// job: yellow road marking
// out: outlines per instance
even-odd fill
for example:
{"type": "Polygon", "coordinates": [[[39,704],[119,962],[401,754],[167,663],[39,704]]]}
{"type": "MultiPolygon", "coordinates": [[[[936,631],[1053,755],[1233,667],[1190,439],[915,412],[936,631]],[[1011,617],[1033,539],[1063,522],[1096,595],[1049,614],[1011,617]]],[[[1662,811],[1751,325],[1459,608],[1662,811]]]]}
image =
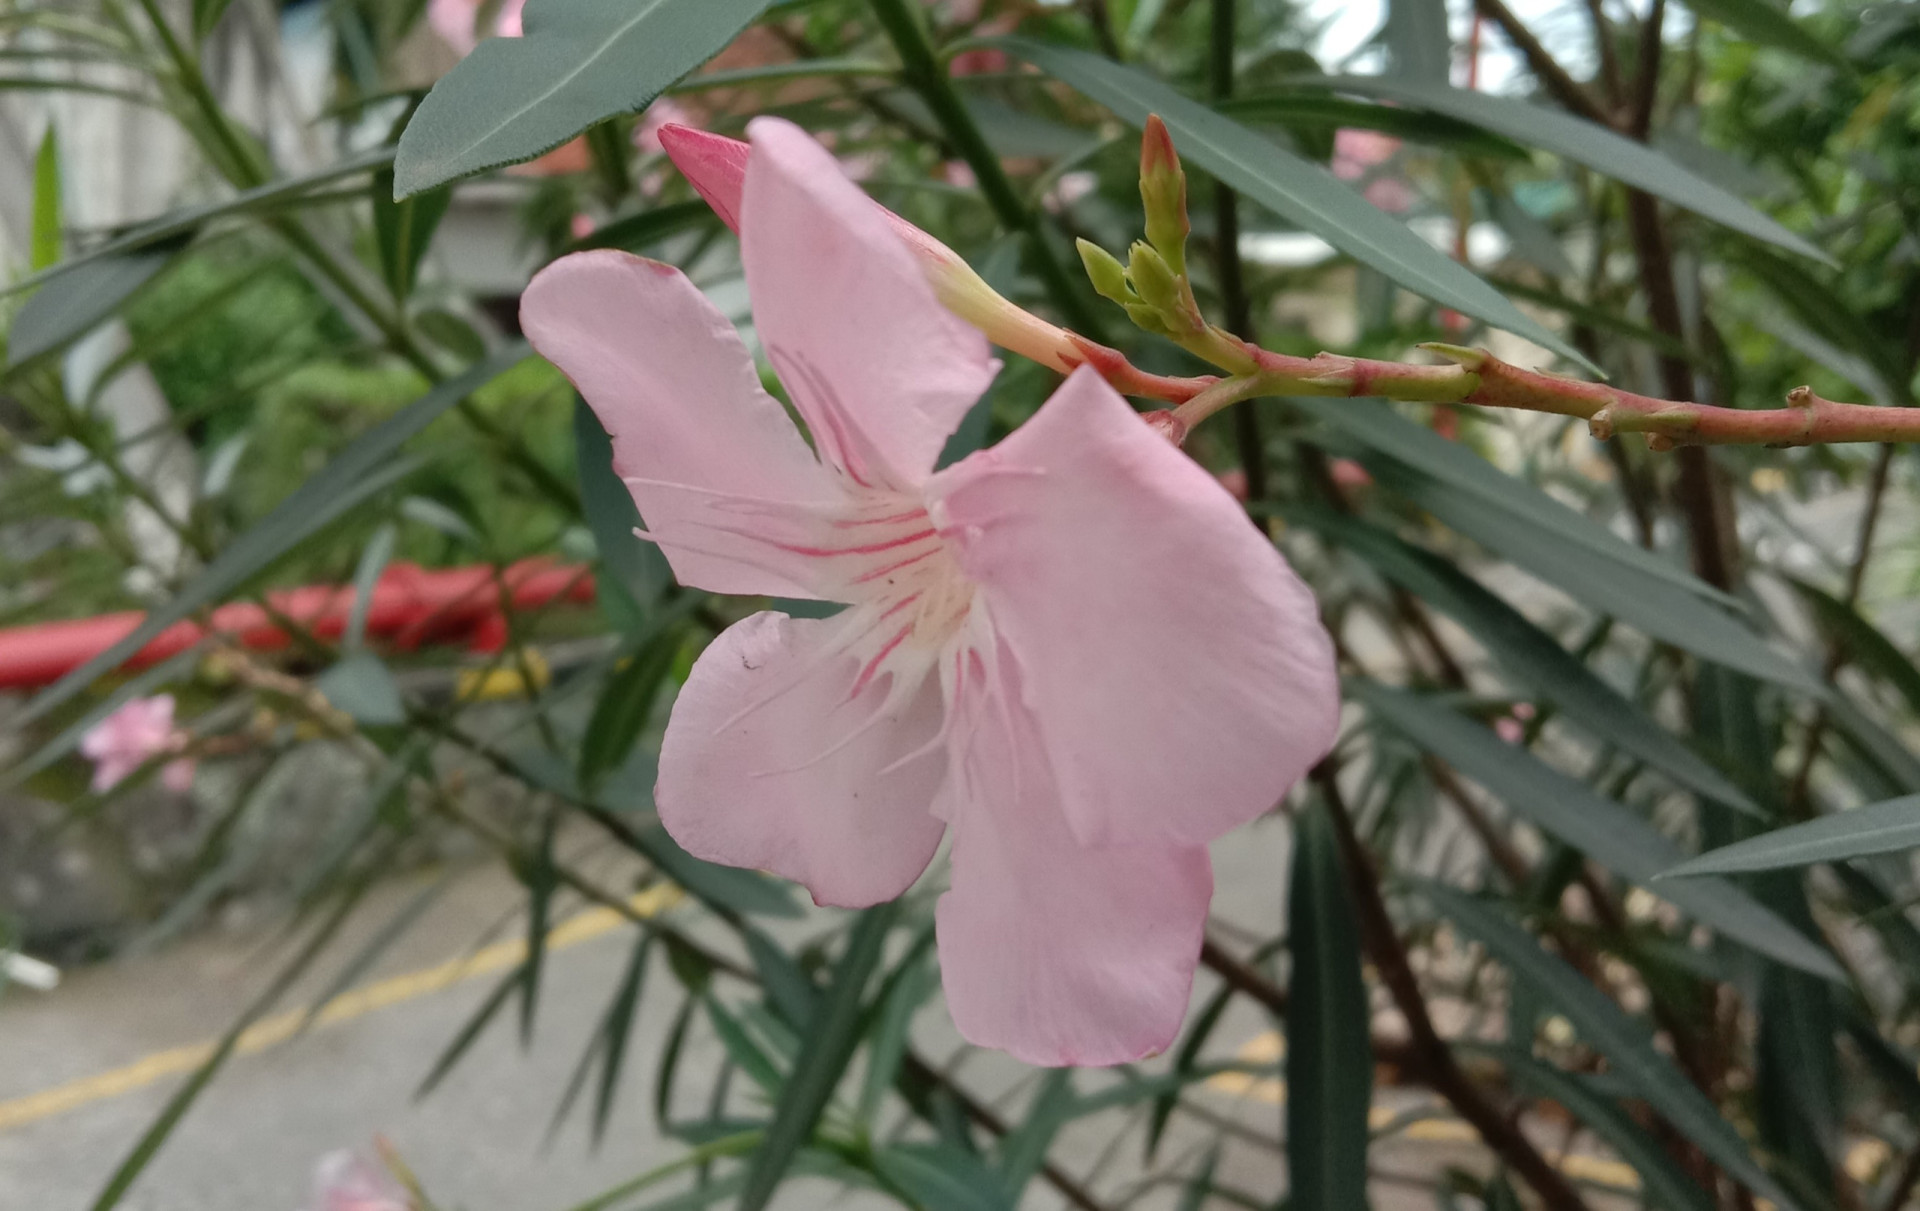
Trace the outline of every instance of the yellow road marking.
{"type": "MultiPolygon", "coordinates": [[[[291,1010],[260,1020],[240,1035],[235,1046],[236,1055],[255,1055],[291,1040],[304,1029],[322,1029],[347,1023],[380,1009],[415,1000],[478,977],[507,970],[526,958],[526,942],[522,939],[490,945],[461,958],[347,990],[320,1007],[291,1010]]],[[[0,1103],[0,1131],[9,1130],[142,1089],[168,1078],[194,1072],[214,1054],[218,1043],[208,1041],[153,1053],[131,1064],[0,1103]]],[[[628,918],[608,907],[582,911],[550,930],[546,945],[549,951],[563,950],[605,935],[626,924],[628,918]]],[[[641,917],[652,917],[676,905],[684,896],[679,887],[662,883],[631,898],[628,906],[641,917]]]]}

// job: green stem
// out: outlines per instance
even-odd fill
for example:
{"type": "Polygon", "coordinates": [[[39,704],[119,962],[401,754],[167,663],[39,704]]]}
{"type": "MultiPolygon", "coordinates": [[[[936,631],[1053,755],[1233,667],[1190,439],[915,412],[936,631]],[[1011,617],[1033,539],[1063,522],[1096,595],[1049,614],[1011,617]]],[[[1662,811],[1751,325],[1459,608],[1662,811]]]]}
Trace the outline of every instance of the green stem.
{"type": "Polygon", "coordinates": [[[1039,277],[1053,303],[1073,327],[1095,340],[1101,337],[1101,322],[1091,306],[1045,240],[1038,214],[1024,203],[939,61],[916,12],[905,0],[871,0],[871,6],[902,59],[902,79],[934,114],[945,135],[973,171],[986,200],[1003,226],[1024,236],[1030,266],[1039,277]]]}
{"type": "MultiPolygon", "coordinates": [[[[1237,193],[1216,179],[1214,193],[1216,226],[1215,241],[1216,271],[1227,330],[1251,344],[1257,344],[1239,249],[1239,214],[1237,193]]],[[[1210,42],[1210,93],[1215,105],[1230,99],[1235,89],[1236,0],[1212,0],[1210,42]]],[[[1235,442],[1250,500],[1264,500],[1267,494],[1266,454],[1257,411],[1245,407],[1235,414],[1235,442]]]]}

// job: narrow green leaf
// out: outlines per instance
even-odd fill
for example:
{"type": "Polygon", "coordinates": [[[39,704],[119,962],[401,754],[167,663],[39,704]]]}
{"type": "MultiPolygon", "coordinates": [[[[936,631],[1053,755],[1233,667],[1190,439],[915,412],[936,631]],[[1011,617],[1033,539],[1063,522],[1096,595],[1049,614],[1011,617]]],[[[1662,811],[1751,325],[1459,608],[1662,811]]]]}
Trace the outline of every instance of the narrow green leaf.
{"type": "Polygon", "coordinates": [[[192,15],[192,26],[197,38],[203,39],[211,35],[233,0],[193,0],[192,15]]]}
{"type": "Polygon", "coordinates": [[[1525,1094],[1559,1103],[1566,1111],[1606,1142],[1637,1174],[1653,1206],[1661,1211],[1714,1211],[1708,1194],[1677,1165],[1673,1157],[1617,1104],[1580,1079],[1513,1047],[1493,1051],[1503,1062],[1510,1080],[1525,1094]]]}
{"type": "Polygon", "coordinates": [[[696,200],[653,207],[640,213],[613,219],[566,247],[565,252],[604,248],[638,251],[673,235],[719,223],[719,219],[704,201],[696,200]]]}
{"type": "Polygon", "coordinates": [[[634,532],[643,525],[631,494],[613,467],[611,440],[584,399],[575,398],[574,431],[582,507],[598,551],[602,573],[598,581],[602,606],[624,631],[638,630],[645,616],[672,582],[671,570],[656,545],[642,542],[634,532]]]}
{"type": "Polygon", "coordinates": [[[712,995],[703,998],[709,1021],[732,1062],[769,1096],[777,1099],[784,1079],[777,1064],[755,1041],[738,1019],[712,995]]]}
{"type": "Polygon", "coordinates": [[[30,250],[30,265],[34,272],[42,271],[59,262],[64,246],[62,203],[62,189],[57,130],[50,122],[35,159],[30,250]]]}
{"type": "Polygon", "coordinates": [[[1722,847],[1674,867],[1662,877],[1675,878],[1772,870],[1920,849],[1920,795],[1911,795],[1828,815],[1722,847]]]}
{"type": "Polygon", "coordinates": [[[231,1057],[245,1032],[291,989],[338,934],[370,885],[364,880],[350,890],[270,984],[246,1009],[216,1044],[213,1052],[169,1098],[162,1110],[109,1178],[105,1187],[91,1205],[89,1211],[108,1211],[117,1206],[206,1088],[231,1057]]]}
{"type": "Polygon", "coordinates": [[[1366,1206],[1373,1074],[1368,1000],[1362,977],[1358,933],[1337,843],[1323,805],[1296,816],[1289,894],[1288,936],[1293,958],[1286,1022],[1286,1139],[1291,1211],[1348,1211],[1366,1206]]]}
{"type": "Polygon", "coordinates": [[[363,647],[366,626],[375,591],[391,557],[397,537],[397,528],[388,522],[378,529],[365,547],[357,564],[354,579],[355,596],[341,640],[342,648],[350,653],[363,647]]]}
{"type": "MultiPolygon", "coordinates": [[[[1485,727],[1432,700],[1369,682],[1353,681],[1348,691],[1375,715],[1482,786],[1541,829],[1629,881],[1646,886],[1681,860],[1680,849],[1638,815],[1580,782],[1549,767],[1526,749],[1505,743],[1485,727]]],[[[1771,910],[1729,883],[1703,882],[1659,883],[1657,893],[1701,922],[1771,958],[1822,977],[1840,980],[1843,973],[1830,955],[1771,910]]]]}
{"type": "Polygon", "coordinates": [[[1749,814],[1760,815],[1760,809],[1731,782],[1519,612],[1454,565],[1402,541],[1384,529],[1324,508],[1287,509],[1286,519],[1309,526],[1341,549],[1357,555],[1382,575],[1425,603],[1454,619],[1480,642],[1510,675],[1587,731],[1669,775],[1679,784],[1749,814]]]}
{"type": "Polygon", "coordinates": [[[398,683],[384,662],[372,652],[360,650],[348,654],[314,682],[314,686],[332,706],[360,724],[370,726],[391,726],[404,723],[408,715],[398,683]]]}
{"type": "Polygon", "coordinates": [[[1016,1202],[1035,1175],[1039,1173],[1058,1133],[1074,1115],[1076,1095],[1072,1085],[1072,1069],[1061,1068],[1048,1071],[1044,1076],[1021,1124],[1001,1140],[997,1168],[1002,1186],[1016,1202]]]}
{"type": "Polygon", "coordinates": [[[169,602],[148,614],[139,627],[32,700],[16,721],[22,725],[45,714],[72,697],[99,676],[119,666],[162,631],[202,607],[217,602],[274,563],[300,541],[324,528],[357,504],[389,485],[404,466],[376,472],[404,444],[440,415],[527,356],[527,345],[516,342],[463,374],[444,383],[354,440],[323,469],[299,488],[256,525],[234,541],[169,602]]]}
{"type": "Polygon", "coordinates": [[[1446,0],[1389,0],[1386,20],[1380,34],[1388,49],[1394,76],[1426,84],[1445,84],[1451,74],[1452,54],[1446,0]]]}
{"type": "Polygon", "coordinates": [[[1382,485],[1413,502],[1450,527],[1559,588],[1582,605],[1727,668],[1816,697],[1825,696],[1825,689],[1809,671],[1772,649],[1739,618],[1661,578],[1638,575],[1630,564],[1597,562],[1589,551],[1570,546],[1552,528],[1514,517],[1504,506],[1376,455],[1362,455],[1362,461],[1382,485]]]}
{"type": "Polygon", "coordinates": [[[306,176],[274,181],[222,200],[178,209],[133,227],[118,236],[47,269],[0,288],[0,296],[45,284],[100,261],[158,248],[171,250],[183,247],[200,228],[215,219],[265,210],[342,179],[391,165],[394,151],[388,146],[352,156],[306,176]]]}
{"type": "Polygon", "coordinates": [[[1540,529],[1591,557],[1604,560],[1609,575],[1618,575],[1615,566],[1661,581],[1730,608],[1744,609],[1743,604],[1658,554],[1639,547],[1525,481],[1504,473],[1466,445],[1449,440],[1387,407],[1352,400],[1302,398],[1291,402],[1363,449],[1385,455],[1463,493],[1477,497],[1512,521],[1540,529]]]}
{"type": "Polygon", "coordinates": [[[83,267],[58,275],[27,300],[17,313],[7,335],[8,369],[15,369],[35,359],[57,351],[85,335],[116,312],[173,261],[173,248],[149,250],[145,253],[89,262],[83,267]]]}
{"type": "Polygon", "coordinates": [[[1920,711],[1920,669],[1878,628],[1842,600],[1806,581],[1789,577],[1789,582],[1809,606],[1819,627],[1857,667],[1883,680],[1902,695],[1913,710],[1920,711]]]}
{"type": "Polygon", "coordinates": [[[652,716],[655,703],[679,653],[682,635],[679,627],[670,625],[661,628],[610,673],[581,740],[579,784],[590,794],[598,792],[605,776],[625,763],[652,716]]]}
{"type": "Polygon", "coordinates": [[[1080,91],[1137,127],[1155,113],[1168,125],[1183,156],[1229,186],[1425,298],[1521,336],[1591,370],[1588,360],[1560,337],[1528,317],[1485,282],[1414,234],[1404,223],[1381,212],[1324,169],[1285,150],[1267,138],[1181,94],[1149,75],[1090,53],[1009,36],[990,41],[1080,91]]]}
{"type": "Polygon", "coordinates": [[[845,951],[812,1018],[797,1059],[775,1103],[774,1114],[761,1147],[754,1153],[738,1207],[742,1211],[759,1211],[768,1204],[801,1147],[810,1140],[821,1115],[844,1074],[859,1042],[863,992],[883,956],[886,937],[898,915],[898,902],[890,902],[862,911],[849,934],[845,951]]]}
{"type": "MultiPolygon", "coordinates": [[[[1194,1018],[1173,1058],[1172,1072],[1181,1074],[1191,1073],[1195,1068],[1199,1054],[1233,998],[1234,990],[1231,986],[1222,986],[1194,1018]]],[[[1150,1162],[1153,1158],[1179,1100],[1180,1087],[1167,1090],[1157,1097],[1151,1110],[1146,1137],[1145,1152],[1150,1162]]]]}
{"type": "Polygon", "coordinates": [[[524,964],[516,966],[502,977],[439,1055],[414,1093],[416,1099],[424,1098],[434,1091],[464,1056],[525,980],[525,970],[524,964]]]}
{"type": "Polygon", "coordinates": [[[435,85],[403,133],[395,166],[398,194],[405,197],[483,170],[533,158],[613,115],[641,110],[670,85],[720,51],[763,12],[770,0],[529,0],[523,15],[524,37],[488,39],[435,85]]]}
{"type": "Polygon", "coordinates": [[[384,279],[394,299],[403,302],[411,296],[418,272],[436,231],[451,202],[451,186],[430,190],[399,200],[395,198],[393,170],[389,168],[375,172],[371,179],[371,205],[376,248],[384,279]]]}
{"type": "Polygon", "coordinates": [[[600,1082],[597,1091],[592,1122],[592,1138],[596,1145],[603,1139],[613,1111],[615,1097],[619,1088],[633,1026],[638,1012],[654,936],[644,931],[636,941],[626,970],[602,1026],[603,1054],[600,1082]]]}
{"type": "Polygon", "coordinates": [[[926,947],[917,945],[902,962],[892,978],[878,1009],[877,1019],[870,1035],[866,1068],[856,1115],[857,1121],[871,1131],[887,1090],[895,1084],[909,1041],[909,1032],[914,1013],[939,986],[939,973],[926,947]]]}
{"type": "Polygon", "coordinates": [[[1215,1143],[1208,1151],[1195,1171],[1183,1188],[1180,1200],[1174,1211],[1203,1211],[1214,1188],[1213,1177],[1218,1165],[1221,1147],[1219,1143],[1215,1143]]]}
{"type": "Polygon", "coordinates": [[[1001,1187],[996,1175],[972,1154],[949,1143],[895,1145],[878,1149],[873,1156],[874,1169],[886,1180],[927,1211],[1013,1211],[1016,1202],[1001,1187]]]}
{"type": "Polygon", "coordinates": [[[1817,36],[1769,0],[1682,0],[1698,16],[1719,22],[1747,40],[1830,65],[1850,76],[1856,74],[1853,65],[1841,51],[1817,36]]]}
{"type": "Polygon", "coordinates": [[[1528,161],[1532,153],[1516,143],[1475,126],[1434,113],[1332,95],[1324,92],[1291,89],[1245,93],[1217,104],[1219,111],[1247,123],[1278,125],[1295,132],[1309,132],[1324,140],[1341,127],[1374,130],[1410,141],[1466,155],[1512,161],[1528,161]]]}
{"type": "Polygon", "coordinates": [[[1649,1033],[1564,961],[1546,952],[1532,936],[1475,900],[1441,885],[1425,884],[1422,893],[1444,914],[1520,979],[1536,986],[1583,1040],[1606,1057],[1614,1070],[1637,1089],[1651,1107],[1732,1177],[1786,1211],[1799,1206],[1753,1159],[1744,1141],[1713,1104],[1653,1044],[1649,1033]]]}
{"type": "Polygon", "coordinates": [[[1579,117],[1513,97],[1453,88],[1444,81],[1422,82],[1397,76],[1393,78],[1341,76],[1326,79],[1327,88],[1373,96],[1422,108],[1487,129],[1521,143],[1546,150],[1663,199],[1728,228],[1826,264],[1835,264],[1829,255],[1731,193],[1689,171],[1660,152],[1579,117]]]}
{"type": "Polygon", "coordinates": [[[531,1048],[547,949],[553,897],[560,884],[554,854],[560,812],[549,809],[541,822],[538,840],[528,855],[515,863],[516,873],[529,894],[526,927],[526,954],[521,967],[519,1010],[519,1038],[523,1053],[531,1048]]]}

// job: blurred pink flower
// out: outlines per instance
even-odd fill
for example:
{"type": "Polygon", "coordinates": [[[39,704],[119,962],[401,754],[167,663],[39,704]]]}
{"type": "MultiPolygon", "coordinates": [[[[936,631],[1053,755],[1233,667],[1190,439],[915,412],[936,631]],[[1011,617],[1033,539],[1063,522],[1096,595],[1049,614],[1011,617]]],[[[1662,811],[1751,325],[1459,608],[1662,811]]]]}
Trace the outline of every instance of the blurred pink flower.
{"type": "Polygon", "coordinates": [[[1510,744],[1519,744],[1524,740],[1526,732],[1526,724],[1536,716],[1536,710],[1532,704],[1524,702],[1516,702],[1510,708],[1510,713],[1495,719],[1494,730],[1500,738],[1510,744]]]}
{"type": "Polygon", "coordinates": [[[325,1155],[316,1167],[310,1211],[412,1211],[412,1203],[404,1191],[384,1168],[356,1153],[344,1150],[325,1155]]]}
{"type": "Polygon", "coordinates": [[[1417,197],[1403,179],[1396,176],[1381,175],[1378,170],[1394,158],[1403,145],[1400,139],[1379,132],[1352,128],[1342,128],[1336,131],[1332,172],[1342,180],[1355,181],[1370,178],[1363,189],[1364,196],[1376,207],[1390,213],[1402,213],[1411,208],[1417,197]]]}
{"type": "Polygon", "coordinates": [[[1078,201],[1096,191],[1098,187],[1098,176],[1090,171],[1074,171],[1062,175],[1042,199],[1042,204],[1049,212],[1058,213],[1066,210],[1078,201]]]}
{"type": "Polygon", "coordinates": [[[573,255],[543,270],[524,295],[523,326],[536,347],[574,381],[612,435],[616,468],[681,582],[713,592],[833,600],[851,608],[824,620],[760,612],[726,630],[700,657],[679,694],[663,742],[655,801],[669,832],[697,857],[795,878],[823,905],[870,906],[906,891],[952,829],[952,882],[936,913],[948,1006],[965,1037],[1040,1064],[1113,1064],[1154,1054],[1173,1042],[1186,1009],[1213,886],[1207,842],[1266,812],[1333,742],[1339,714],[1332,648],[1310,593],[1221,485],[1145,423],[1091,368],[1076,371],[1030,422],[996,446],[935,472],[944,442],[998,372],[980,333],[944,308],[910,245],[816,142],[788,122],[754,121],[736,213],[756,333],[814,442],[810,450],[731,325],[678,269],[609,250],[573,255]]]}
{"type": "MultiPolygon", "coordinates": [[[[484,6],[484,0],[431,0],[427,14],[428,23],[440,37],[462,56],[471,52],[483,36],[476,27],[484,6]]],[[[526,0],[505,0],[499,7],[494,27],[489,36],[518,37],[522,35],[522,10],[526,0]]]]}
{"type": "Polygon", "coordinates": [[[941,165],[941,178],[947,185],[960,189],[972,189],[977,187],[978,183],[977,175],[971,166],[962,160],[948,160],[941,165]]]}
{"type": "MultiPolygon", "coordinates": [[[[107,792],[155,758],[182,750],[190,740],[188,734],[174,725],[175,699],[164,694],[152,697],[131,699],[86,732],[79,745],[81,754],[95,764],[90,788],[96,793],[107,792]]],[[[191,790],[194,762],[184,758],[170,762],[161,771],[162,785],[176,794],[191,790]]]]}

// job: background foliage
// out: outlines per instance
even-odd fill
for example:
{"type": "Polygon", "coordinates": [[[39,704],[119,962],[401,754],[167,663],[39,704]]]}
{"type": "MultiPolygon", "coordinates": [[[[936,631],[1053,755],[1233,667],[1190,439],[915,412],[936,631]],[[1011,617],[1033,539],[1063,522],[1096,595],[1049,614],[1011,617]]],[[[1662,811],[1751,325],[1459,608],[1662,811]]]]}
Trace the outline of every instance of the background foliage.
{"type": "MultiPolygon", "coordinates": [[[[165,686],[179,696],[204,771],[187,842],[147,885],[132,925],[85,941],[152,944],[244,889],[268,890],[289,918],[275,973],[229,1043],[309,970],[347,986],[379,956],[331,943],[383,875],[478,847],[525,885],[525,953],[465,1031],[419,1065],[429,1091],[495,1017],[536,1031],[546,930],[585,903],[631,919],[633,951],[563,1107],[607,1127],[636,1013],[672,1017],[652,1113],[688,1151],[586,1207],[761,1205],[791,1176],[823,1177],[931,1211],[1056,1202],[1349,1210],[1390,1185],[1379,1152],[1428,1118],[1464,1123],[1475,1163],[1419,1176],[1438,1206],[1900,1208],[1920,1177],[1920,948],[1908,847],[1920,838],[1913,460],[1895,447],[1651,451],[1556,419],[1348,401],[1259,400],[1199,431],[1188,448],[1229,477],[1315,588],[1342,652],[1351,705],[1339,750],[1282,812],[1293,840],[1265,864],[1287,910],[1256,933],[1224,922],[1211,939],[1187,1032],[1172,1054],[1133,1070],[1036,1073],[988,1101],[955,1055],[928,1052],[933,890],[858,915],[803,913],[791,889],[682,854],[649,814],[652,751],[674,687],[707,637],[757,604],[679,591],[642,545],[596,422],[515,336],[511,292],[462,283],[447,246],[488,205],[510,218],[479,237],[529,267],[576,246],[621,246],[675,262],[738,310],[735,245],[646,139],[638,112],[663,93],[715,131],[779,112],[823,137],[879,199],[954,246],[1009,296],[1170,373],[1197,367],[1102,304],[1078,277],[1070,237],[1124,248],[1140,231],[1135,124],[1160,111],[1193,172],[1200,301],[1227,325],[1284,352],[1403,357],[1421,340],[1473,344],[1663,397],[1771,408],[1788,388],[1911,407],[1920,363],[1920,7],[1855,0],[1591,3],[1520,17],[1499,1],[1396,0],[1353,62],[1319,62],[1309,15],[1282,0],[1099,0],[912,5],[903,0],[530,0],[525,39],[487,41],[429,92],[406,72],[424,6],[349,0],[321,5],[334,55],[320,164],[295,173],[210,80],[207,50],[245,5],[0,5],[6,89],[107,92],[162,113],[194,152],[181,207],[114,231],[65,227],[57,123],[36,162],[31,246],[15,250],[0,435],[0,616],[11,625],[132,607],[149,611],[138,632],[14,712],[16,785],[62,808],[56,830],[124,829],[118,798],[87,793],[77,735],[119,701],[165,686]],[[286,652],[250,655],[212,642],[152,673],[112,671],[155,632],[225,601],[317,581],[369,588],[388,563],[508,565],[531,556],[592,561],[600,605],[506,610],[498,653],[393,648],[294,628],[286,652]],[[365,791],[281,867],[244,844],[258,786],[311,745],[342,753],[365,791]],[[1221,1074],[1286,1081],[1284,1123],[1224,1120],[1200,1088],[1221,1074]],[[1351,129],[1401,140],[1352,185],[1403,184],[1391,215],[1322,169],[1351,129]],[[1285,1048],[1237,1059],[1210,1037],[1230,1010],[1269,1017],[1285,1048]],[[133,433],[102,402],[113,382],[148,372],[166,414],[133,433]],[[73,375],[71,349],[117,321],[126,341],[91,382],[73,375]],[[1409,228],[1497,236],[1467,268],[1409,228]],[[1097,1169],[1051,1160],[1069,1130],[1112,1139],[1097,1169]],[[1482,56],[1515,65],[1500,93],[1455,88],[1482,56]],[[727,1059],[707,1072],[678,1063],[691,1037],[717,1037],[727,1059]],[[1275,255],[1304,230],[1331,246],[1323,256],[1275,255]],[[473,175],[545,154],[541,176],[473,175]],[[1685,877],[1661,878],[1691,856],[1730,846],[1685,877]],[[184,496],[157,449],[188,459],[184,496]]],[[[1054,376],[1016,361],[949,453],[996,440],[1039,406],[1054,376]]],[[[220,1049],[102,1185],[98,1209],[118,1202],[232,1048],[220,1049]]]]}

